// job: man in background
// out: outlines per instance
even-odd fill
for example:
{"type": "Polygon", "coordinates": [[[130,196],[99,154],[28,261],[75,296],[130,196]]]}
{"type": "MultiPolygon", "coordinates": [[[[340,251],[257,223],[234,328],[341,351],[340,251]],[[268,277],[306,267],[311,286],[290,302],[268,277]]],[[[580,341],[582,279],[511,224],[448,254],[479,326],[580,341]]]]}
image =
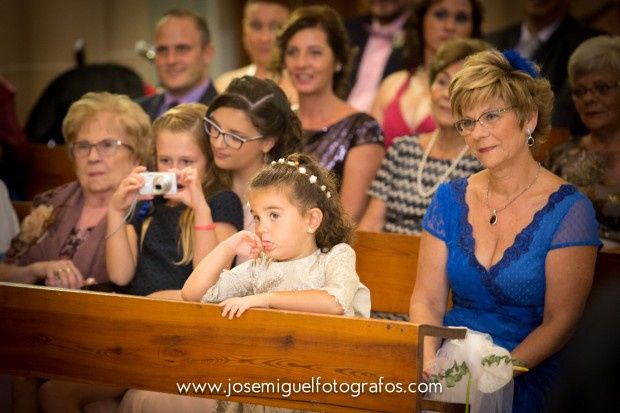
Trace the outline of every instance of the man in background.
{"type": "Polygon", "coordinates": [[[346,27],[353,46],[358,49],[354,59],[351,76],[352,88],[347,101],[358,110],[368,112],[373,102],[380,83],[385,77],[394,72],[403,69],[401,58],[401,52],[404,38],[403,27],[410,13],[411,0],[369,0],[370,14],[354,18],[346,22],[346,27]]]}
{"type": "Polygon", "coordinates": [[[214,48],[210,41],[210,34],[205,20],[192,12],[184,10],[170,10],[157,22],[155,40],[155,65],[160,82],[165,92],[152,96],[140,98],[138,102],[153,120],[167,110],[181,103],[200,102],[208,105],[217,93],[208,75],[208,67],[214,56],[214,48]]]}
{"type": "Polygon", "coordinates": [[[552,120],[553,127],[571,127],[575,136],[581,136],[587,132],[576,113],[570,94],[570,90],[567,79],[567,66],[569,58],[572,53],[580,43],[589,38],[603,33],[595,29],[588,28],[580,24],[570,13],[570,0],[522,0],[525,13],[525,19],[518,24],[488,35],[487,40],[500,50],[509,49],[516,49],[519,53],[535,62],[541,67],[542,75],[550,81],[555,98],[552,120]]]}

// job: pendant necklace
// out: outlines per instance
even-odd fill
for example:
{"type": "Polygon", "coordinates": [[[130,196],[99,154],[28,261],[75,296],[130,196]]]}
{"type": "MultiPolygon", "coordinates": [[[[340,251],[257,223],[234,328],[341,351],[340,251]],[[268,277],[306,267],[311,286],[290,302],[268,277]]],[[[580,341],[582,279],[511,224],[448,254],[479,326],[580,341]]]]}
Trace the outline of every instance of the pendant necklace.
{"type": "Polygon", "coordinates": [[[485,199],[487,208],[491,214],[490,215],[489,223],[493,226],[497,224],[498,220],[497,214],[505,209],[509,206],[518,198],[531,188],[536,181],[538,177],[540,172],[541,166],[540,162],[536,162],[538,166],[536,175],[529,185],[520,192],[505,205],[499,209],[494,209],[490,207],[489,201],[490,177],[487,184],[486,195],[485,199]]]}
{"type": "Polygon", "coordinates": [[[437,189],[449,176],[456,168],[458,164],[468,150],[468,146],[464,145],[457,157],[453,160],[451,165],[431,188],[429,191],[425,191],[422,184],[422,174],[431,150],[434,145],[439,134],[438,129],[432,136],[425,151],[424,152],[422,160],[419,165],[417,175],[416,185],[418,194],[423,197],[426,198],[433,194],[437,189]]]}

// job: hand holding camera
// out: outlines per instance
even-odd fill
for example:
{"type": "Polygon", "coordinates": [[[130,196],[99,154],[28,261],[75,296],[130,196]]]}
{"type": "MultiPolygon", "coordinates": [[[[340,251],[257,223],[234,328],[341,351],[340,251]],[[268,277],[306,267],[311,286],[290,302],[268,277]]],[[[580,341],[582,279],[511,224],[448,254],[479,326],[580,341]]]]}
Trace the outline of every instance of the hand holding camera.
{"type": "Polygon", "coordinates": [[[142,177],[144,183],[139,192],[140,195],[162,195],[177,194],[176,172],[142,172],[138,174],[142,177]]]}

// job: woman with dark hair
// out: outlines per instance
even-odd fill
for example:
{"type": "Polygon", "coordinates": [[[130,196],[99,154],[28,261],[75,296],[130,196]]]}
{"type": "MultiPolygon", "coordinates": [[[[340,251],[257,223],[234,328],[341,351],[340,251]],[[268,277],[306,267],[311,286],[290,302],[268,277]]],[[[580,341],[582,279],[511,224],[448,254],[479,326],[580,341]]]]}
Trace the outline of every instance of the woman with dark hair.
{"type": "Polygon", "coordinates": [[[204,125],[210,138],[207,168],[217,168],[227,171],[231,189],[241,198],[244,209],[244,229],[253,230],[254,223],[247,206],[246,192],[248,181],[267,163],[301,150],[301,125],[298,118],[292,110],[285,94],[273,81],[249,76],[245,76],[232,81],[226,91],[215,98],[209,107],[204,120],[204,125]]]}
{"type": "Polygon", "coordinates": [[[409,69],[396,72],[387,77],[381,84],[370,113],[378,120],[383,127],[386,147],[390,147],[396,137],[432,132],[437,127],[431,113],[428,68],[439,47],[447,41],[454,38],[481,38],[482,7],[478,0],[423,0],[416,3],[412,10],[411,16],[405,27],[405,44],[403,50],[404,65],[409,69]]]}
{"type": "Polygon", "coordinates": [[[359,220],[366,206],[366,192],[384,156],[382,132],[377,122],[368,114],[359,112],[343,99],[349,79],[351,59],[349,38],[339,15],[330,6],[308,6],[296,10],[278,36],[277,45],[276,67],[287,70],[299,96],[299,108],[298,113],[304,132],[304,151],[316,157],[325,168],[334,171],[339,181],[339,190],[345,210],[355,222],[359,220]]]}

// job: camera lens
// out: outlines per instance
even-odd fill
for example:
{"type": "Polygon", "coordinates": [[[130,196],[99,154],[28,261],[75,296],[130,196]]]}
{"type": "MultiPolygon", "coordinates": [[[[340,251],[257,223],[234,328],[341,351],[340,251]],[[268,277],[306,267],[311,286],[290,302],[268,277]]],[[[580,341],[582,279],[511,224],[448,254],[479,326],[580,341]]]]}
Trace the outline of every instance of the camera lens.
{"type": "Polygon", "coordinates": [[[163,175],[158,175],[153,178],[153,188],[154,188],[153,192],[155,195],[159,195],[164,194],[169,192],[171,188],[171,182],[169,178],[163,175]]]}

